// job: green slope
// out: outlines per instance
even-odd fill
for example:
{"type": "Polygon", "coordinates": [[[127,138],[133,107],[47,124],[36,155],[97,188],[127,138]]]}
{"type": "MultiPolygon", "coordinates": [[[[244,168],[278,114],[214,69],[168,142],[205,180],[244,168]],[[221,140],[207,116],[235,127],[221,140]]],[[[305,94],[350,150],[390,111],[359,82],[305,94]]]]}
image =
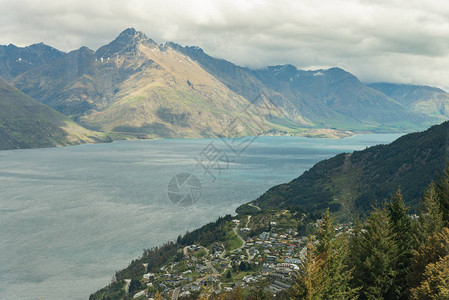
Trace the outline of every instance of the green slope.
{"type": "MultiPolygon", "coordinates": [[[[395,192],[399,186],[404,192],[404,198],[410,205],[414,206],[419,203],[420,198],[427,185],[436,178],[435,171],[441,172],[449,155],[449,121],[442,124],[434,126],[426,131],[406,135],[387,145],[380,145],[350,154],[344,153],[318,163],[299,177],[288,183],[279,185],[272,188],[252,203],[262,208],[277,208],[285,206],[299,206],[311,211],[319,211],[329,207],[334,211],[351,211],[360,212],[368,209],[377,202],[381,202],[395,192]]],[[[241,212],[251,207],[244,205],[237,210],[241,212]]]]}
{"type": "Polygon", "coordinates": [[[29,148],[60,146],[92,142],[101,142],[110,140],[99,133],[88,130],[75,123],[63,115],[44,105],[36,101],[19,91],[0,77],[0,150],[8,149],[29,148]]]}

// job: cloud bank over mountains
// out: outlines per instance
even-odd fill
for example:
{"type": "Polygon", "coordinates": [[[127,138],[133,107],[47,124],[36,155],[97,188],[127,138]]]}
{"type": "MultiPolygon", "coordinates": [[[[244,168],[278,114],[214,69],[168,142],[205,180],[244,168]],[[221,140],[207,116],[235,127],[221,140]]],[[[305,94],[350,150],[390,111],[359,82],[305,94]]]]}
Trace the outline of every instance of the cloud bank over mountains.
{"type": "Polygon", "coordinates": [[[197,45],[213,56],[223,58],[240,65],[254,67],[290,63],[302,69],[312,69],[336,66],[346,69],[366,82],[383,81],[434,85],[445,89],[449,87],[449,2],[432,0],[389,1],[347,0],[326,1],[322,0],[280,0],[264,1],[234,0],[198,1],[98,0],[94,1],[78,0],[64,1],[0,0],[3,13],[0,23],[0,44],[13,44],[23,46],[42,41],[61,50],[70,51],[84,45],[95,49],[109,41],[125,28],[134,27],[160,43],[171,41],[186,45],[197,45]]]}

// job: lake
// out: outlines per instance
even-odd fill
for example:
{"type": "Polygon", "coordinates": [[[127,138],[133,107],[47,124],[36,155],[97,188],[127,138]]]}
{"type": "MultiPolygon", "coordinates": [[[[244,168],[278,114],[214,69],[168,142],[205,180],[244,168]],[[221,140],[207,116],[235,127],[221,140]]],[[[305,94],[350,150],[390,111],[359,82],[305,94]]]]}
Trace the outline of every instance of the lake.
{"type": "Polygon", "coordinates": [[[172,139],[133,141],[119,141],[108,144],[97,144],[58,148],[0,151],[0,299],[87,299],[90,294],[108,284],[116,271],[126,267],[131,260],[141,255],[143,249],[154,247],[226,214],[232,214],[237,206],[256,198],[272,186],[292,180],[319,161],[339,153],[360,150],[372,145],[389,143],[401,135],[391,134],[359,135],[344,139],[315,139],[295,137],[259,137],[225,142],[219,139],[172,139]],[[179,173],[193,174],[202,186],[197,186],[194,204],[189,206],[174,205],[167,193],[168,183],[179,173]]]}

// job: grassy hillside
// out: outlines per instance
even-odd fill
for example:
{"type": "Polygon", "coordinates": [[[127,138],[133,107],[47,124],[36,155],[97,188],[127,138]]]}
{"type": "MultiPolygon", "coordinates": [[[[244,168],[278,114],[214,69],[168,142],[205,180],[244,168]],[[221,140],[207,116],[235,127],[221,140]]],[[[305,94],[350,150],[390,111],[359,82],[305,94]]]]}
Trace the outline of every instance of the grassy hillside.
{"type": "Polygon", "coordinates": [[[88,130],[75,123],[68,118],[47,106],[36,101],[21,92],[0,78],[0,150],[8,149],[30,148],[60,146],[77,144],[109,141],[109,139],[102,134],[88,130]]]}

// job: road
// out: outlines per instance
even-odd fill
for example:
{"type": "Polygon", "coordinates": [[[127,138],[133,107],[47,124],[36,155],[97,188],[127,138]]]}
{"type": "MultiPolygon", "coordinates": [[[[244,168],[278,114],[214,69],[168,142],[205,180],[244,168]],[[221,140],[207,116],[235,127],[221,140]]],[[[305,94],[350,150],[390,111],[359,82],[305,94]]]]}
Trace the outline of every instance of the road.
{"type": "Polygon", "coordinates": [[[219,274],[219,273],[212,264],[211,261],[207,261],[206,264],[208,268],[212,269],[213,273],[213,275],[219,274]]]}
{"type": "Polygon", "coordinates": [[[126,285],[125,286],[125,290],[128,295],[129,292],[129,287],[131,280],[132,279],[125,279],[126,285]]]}
{"type": "Polygon", "coordinates": [[[250,215],[248,215],[248,219],[246,224],[245,227],[248,228],[249,223],[252,216],[250,215]]]}
{"type": "Polygon", "coordinates": [[[250,206],[259,210],[260,212],[261,208],[255,205],[250,203],[250,204],[247,205],[250,206]]]}
{"type": "Polygon", "coordinates": [[[175,288],[172,294],[172,298],[170,299],[175,300],[177,300],[178,299],[181,288],[180,287],[176,287],[178,288],[175,288]]]}
{"type": "MultiPolygon", "coordinates": [[[[233,249],[235,250],[230,251],[231,253],[243,248],[246,244],[245,240],[241,237],[237,229],[238,229],[238,224],[236,224],[236,225],[233,229],[234,234],[241,240],[242,244],[239,248],[233,249]]],[[[247,227],[251,218],[251,215],[249,215],[248,218],[246,225],[246,227],[247,227]]]]}

